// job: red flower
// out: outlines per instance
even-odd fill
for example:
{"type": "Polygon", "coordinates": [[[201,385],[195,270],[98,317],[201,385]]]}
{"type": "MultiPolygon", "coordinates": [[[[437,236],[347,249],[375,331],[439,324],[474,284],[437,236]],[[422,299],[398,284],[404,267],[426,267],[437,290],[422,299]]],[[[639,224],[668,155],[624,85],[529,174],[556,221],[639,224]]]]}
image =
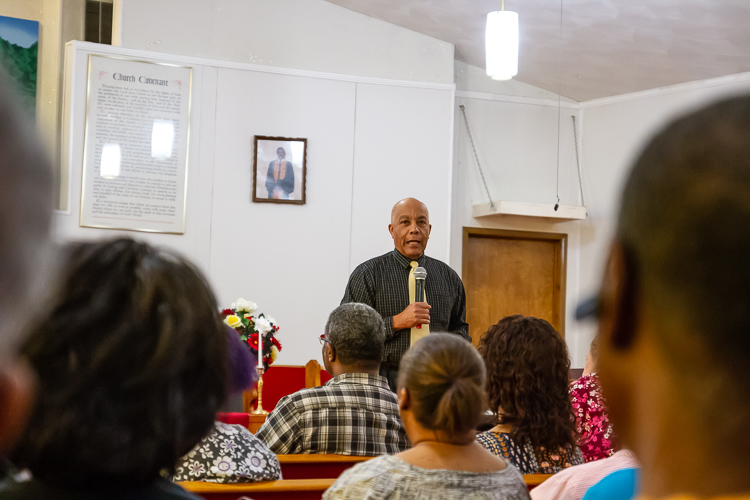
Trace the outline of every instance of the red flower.
{"type": "Polygon", "coordinates": [[[234,314],[234,311],[231,309],[223,309],[221,312],[221,314],[225,317],[234,314]]]}
{"type": "Polygon", "coordinates": [[[257,352],[258,348],[258,334],[256,333],[252,333],[254,334],[249,335],[247,340],[247,344],[253,349],[257,352]]]}
{"type": "Polygon", "coordinates": [[[277,337],[272,337],[271,340],[272,344],[276,346],[279,352],[280,351],[282,350],[282,346],[280,342],[275,338],[277,337]]]}

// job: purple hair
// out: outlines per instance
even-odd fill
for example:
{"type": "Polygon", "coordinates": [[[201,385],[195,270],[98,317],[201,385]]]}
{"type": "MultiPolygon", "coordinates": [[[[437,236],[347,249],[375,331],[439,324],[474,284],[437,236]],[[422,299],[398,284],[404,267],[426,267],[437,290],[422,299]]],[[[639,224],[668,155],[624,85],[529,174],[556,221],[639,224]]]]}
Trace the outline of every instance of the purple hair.
{"type": "Polygon", "coordinates": [[[227,327],[226,330],[229,340],[227,345],[229,366],[229,388],[232,393],[237,393],[243,391],[256,382],[257,378],[255,369],[256,363],[248,345],[242,342],[237,333],[234,329],[227,327]]]}

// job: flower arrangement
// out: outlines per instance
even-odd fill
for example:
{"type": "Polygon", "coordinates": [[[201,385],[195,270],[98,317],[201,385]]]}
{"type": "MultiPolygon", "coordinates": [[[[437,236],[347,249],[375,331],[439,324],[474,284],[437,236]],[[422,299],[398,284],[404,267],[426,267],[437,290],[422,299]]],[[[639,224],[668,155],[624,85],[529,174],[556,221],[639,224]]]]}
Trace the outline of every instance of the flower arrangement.
{"type": "Polygon", "coordinates": [[[258,308],[255,303],[239,297],[230,307],[221,311],[225,323],[238,332],[242,341],[247,343],[253,352],[258,358],[258,366],[260,366],[261,355],[264,370],[268,369],[270,365],[274,363],[282,349],[281,343],[275,338],[275,334],[279,329],[275,319],[262,313],[254,315],[258,308]],[[262,354],[257,353],[260,341],[262,354]]]}

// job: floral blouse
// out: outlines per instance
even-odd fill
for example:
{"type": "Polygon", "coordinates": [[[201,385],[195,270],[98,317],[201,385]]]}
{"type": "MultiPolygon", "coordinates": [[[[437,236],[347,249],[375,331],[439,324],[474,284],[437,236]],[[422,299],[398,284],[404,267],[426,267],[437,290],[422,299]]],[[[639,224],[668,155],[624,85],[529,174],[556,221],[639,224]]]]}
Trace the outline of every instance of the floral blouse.
{"type": "Polygon", "coordinates": [[[257,438],[246,427],[216,422],[212,431],[198,443],[195,448],[179,460],[172,481],[203,481],[217,483],[234,483],[272,480],[281,479],[281,470],[277,457],[257,438]]]}
{"type": "Polygon", "coordinates": [[[572,450],[558,450],[550,451],[541,446],[535,451],[531,443],[519,444],[514,441],[510,434],[491,430],[477,434],[477,441],[487,449],[494,454],[503,457],[518,468],[522,474],[554,474],[566,468],[584,463],[580,449],[576,447],[572,450]]]}
{"type": "Polygon", "coordinates": [[[571,399],[576,421],[576,430],[579,436],[579,446],[587,463],[592,461],[611,456],[617,450],[612,441],[613,435],[612,426],[609,420],[599,381],[598,375],[592,374],[582,377],[570,384],[570,391],[571,399]]]}

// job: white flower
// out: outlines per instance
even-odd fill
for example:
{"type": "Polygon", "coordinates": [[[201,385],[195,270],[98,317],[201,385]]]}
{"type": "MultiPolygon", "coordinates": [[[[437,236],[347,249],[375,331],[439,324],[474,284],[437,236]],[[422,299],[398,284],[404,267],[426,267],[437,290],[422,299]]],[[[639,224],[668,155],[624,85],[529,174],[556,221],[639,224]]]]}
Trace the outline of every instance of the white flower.
{"type": "Polygon", "coordinates": [[[251,313],[255,311],[258,307],[256,303],[248,301],[243,298],[240,298],[230,305],[231,308],[238,312],[242,312],[251,313]]]}
{"type": "Polygon", "coordinates": [[[195,461],[190,461],[188,466],[189,476],[201,476],[205,474],[205,466],[201,462],[195,461]]]}
{"type": "Polygon", "coordinates": [[[249,453],[247,458],[245,460],[245,464],[252,470],[258,472],[262,472],[265,467],[267,463],[264,457],[259,453],[254,451],[249,453]]]}
{"type": "Polygon", "coordinates": [[[257,331],[263,334],[265,334],[273,330],[270,322],[264,317],[259,317],[255,319],[254,327],[257,331]]]}
{"type": "Polygon", "coordinates": [[[230,474],[237,469],[236,462],[232,461],[231,457],[226,456],[222,456],[215,459],[211,468],[211,472],[219,476],[225,476],[230,474]]]}

